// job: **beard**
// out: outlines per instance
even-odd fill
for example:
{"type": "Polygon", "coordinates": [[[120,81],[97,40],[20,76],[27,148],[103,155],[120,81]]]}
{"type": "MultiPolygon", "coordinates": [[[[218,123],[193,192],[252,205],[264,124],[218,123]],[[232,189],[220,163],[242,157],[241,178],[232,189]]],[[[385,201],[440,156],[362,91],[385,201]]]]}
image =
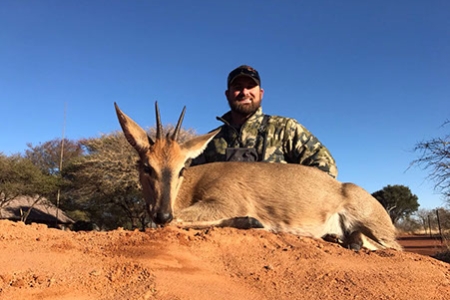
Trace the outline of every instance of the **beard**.
{"type": "Polygon", "coordinates": [[[232,100],[228,99],[228,103],[232,111],[241,115],[246,116],[250,115],[256,112],[259,107],[260,107],[261,103],[261,99],[258,101],[254,101],[254,99],[249,103],[243,104],[236,100],[232,100]]]}

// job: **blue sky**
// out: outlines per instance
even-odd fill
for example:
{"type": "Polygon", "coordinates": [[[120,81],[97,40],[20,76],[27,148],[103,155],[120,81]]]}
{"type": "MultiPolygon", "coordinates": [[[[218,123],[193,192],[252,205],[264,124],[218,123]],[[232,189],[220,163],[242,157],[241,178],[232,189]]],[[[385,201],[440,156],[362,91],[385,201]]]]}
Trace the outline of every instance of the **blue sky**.
{"type": "Polygon", "coordinates": [[[434,208],[443,205],[443,200],[433,189],[433,183],[427,180],[428,171],[416,167],[407,170],[411,161],[419,156],[411,150],[417,142],[444,135],[449,127],[440,127],[450,116],[450,0],[361,1],[199,1],[151,1],[147,0],[123,1],[26,1],[6,0],[0,2],[0,95],[2,123],[0,151],[8,155],[26,150],[26,142],[35,145],[61,136],[64,123],[64,111],[66,106],[65,137],[72,139],[94,137],[120,129],[113,107],[115,101],[130,116],[144,127],[154,126],[154,100],[159,102],[163,123],[175,123],[183,106],[187,106],[183,127],[203,134],[221,124],[214,118],[226,112],[228,107],[224,94],[228,72],[242,64],[249,64],[260,72],[265,93],[262,106],[265,113],[293,117],[314,133],[331,152],[337,162],[340,181],[356,183],[372,193],[389,184],[406,184],[418,197],[422,208],[434,208]]]}

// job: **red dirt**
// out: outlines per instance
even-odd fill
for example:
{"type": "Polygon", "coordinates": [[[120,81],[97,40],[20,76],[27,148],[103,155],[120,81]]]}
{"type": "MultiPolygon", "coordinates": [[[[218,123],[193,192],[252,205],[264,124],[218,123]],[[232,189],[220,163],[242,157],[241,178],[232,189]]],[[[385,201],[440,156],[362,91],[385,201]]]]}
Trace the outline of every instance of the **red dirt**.
{"type": "Polygon", "coordinates": [[[73,232],[50,229],[43,225],[16,223],[0,220],[0,299],[41,299],[45,300],[102,299],[312,299],[449,299],[450,285],[450,265],[427,256],[419,254],[392,250],[355,252],[324,241],[284,234],[275,234],[259,230],[239,230],[228,228],[187,231],[171,227],[143,232],[118,230],[107,232],[73,232]]]}

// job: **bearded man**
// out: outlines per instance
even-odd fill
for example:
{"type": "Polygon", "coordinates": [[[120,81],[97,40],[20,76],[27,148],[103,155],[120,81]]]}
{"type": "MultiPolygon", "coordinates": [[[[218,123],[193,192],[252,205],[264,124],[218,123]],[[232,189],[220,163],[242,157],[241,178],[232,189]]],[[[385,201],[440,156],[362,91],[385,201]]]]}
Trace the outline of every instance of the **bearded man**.
{"type": "Polygon", "coordinates": [[[196,165],[220,161],[256,161],[274,163],[296,163],[316,167],[336,178],[338,173],[335,161],[326,147],[310,132],[293,118],[263,114],[261,104],[265,92],[261,87],[261,80],[258,72],[252,67],[245,65],[241,65],[229,73],[225,94],[231,110],[226,113],[221,117],[216,118],[225,124],[220,126],[221,130],[210,142],[204,152],[194,160],[191,165],[196,165]]]}

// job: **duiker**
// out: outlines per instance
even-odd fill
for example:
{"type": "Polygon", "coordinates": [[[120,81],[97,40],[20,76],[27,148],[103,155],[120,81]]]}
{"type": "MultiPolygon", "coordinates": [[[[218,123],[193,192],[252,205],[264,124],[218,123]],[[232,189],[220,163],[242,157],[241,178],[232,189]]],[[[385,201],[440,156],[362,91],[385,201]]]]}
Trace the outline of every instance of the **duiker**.
{"type": "Polygon", "coordinates": [[[342,183],[317,168],[294,164],[286,164],[255,162],[219,162],[189,167],[189,161],[199,155],[219,130],[192,138],[182,143],[177,141],[185,111],[184,107],[173,133],[164,137],[157,103],[155,103],[157,128],[156,139],[152,139],[139,125],[121,111],[114,102],[118,118],[126,138],[139,155],[139,175],[149,214],[156,224],[163,225],[173,222],[182,227],[189,228],[222,227],[226,226],[238,228],[262,228],[269,231],[289,233],[316,238],[332,237],[344,246],[357,250],[363,247],[374,250],[388,248],[402,250],[395,238],[395,229],[388,214],[381,204],[366,191],[360,187],[351,183],[342,183]]]}

